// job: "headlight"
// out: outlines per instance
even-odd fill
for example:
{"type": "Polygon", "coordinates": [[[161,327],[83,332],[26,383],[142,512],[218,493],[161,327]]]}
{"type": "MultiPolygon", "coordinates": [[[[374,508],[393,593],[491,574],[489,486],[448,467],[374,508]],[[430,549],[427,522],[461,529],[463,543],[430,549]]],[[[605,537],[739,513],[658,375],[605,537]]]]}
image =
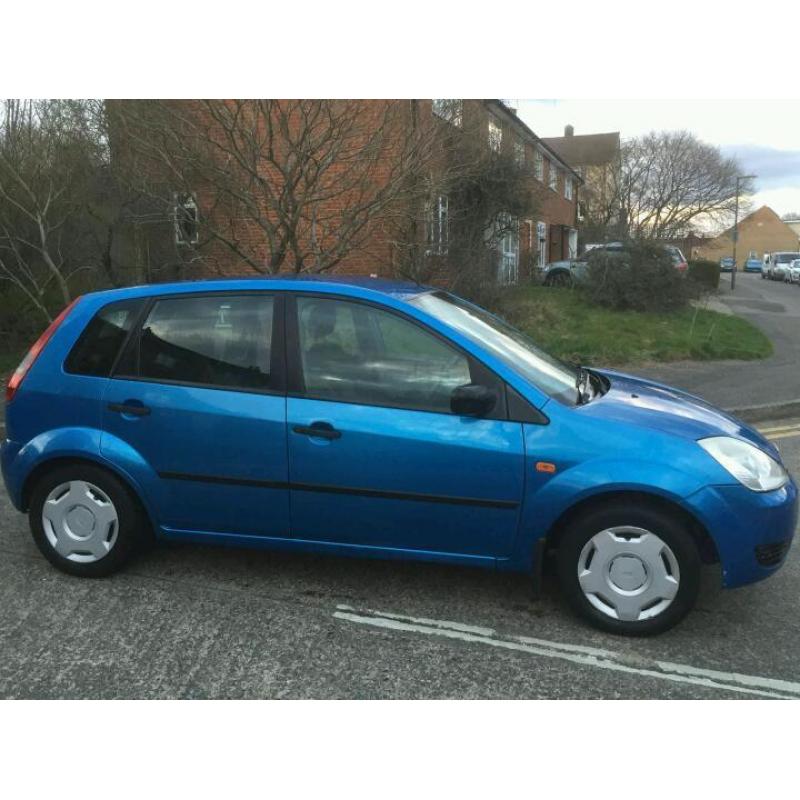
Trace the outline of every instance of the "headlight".
{"type": "Polygon", "coordinates": [[[757,447],[741,440],[723,436],[699,440],[698,444],[734,477],[745,486],[754,491],[765,492],[780,488],[788,481],[788,473],[780,464],[757,447]]]}

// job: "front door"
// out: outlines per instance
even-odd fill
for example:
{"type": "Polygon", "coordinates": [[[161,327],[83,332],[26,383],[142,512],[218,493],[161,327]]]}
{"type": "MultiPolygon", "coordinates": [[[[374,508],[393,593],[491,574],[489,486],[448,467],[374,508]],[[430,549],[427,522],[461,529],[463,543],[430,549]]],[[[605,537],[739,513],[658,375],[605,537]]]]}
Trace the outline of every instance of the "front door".
{"type": "Polygon", "coordinates": [[[289,536],[289,511],[284,391],[283,386],[282,299],[264,292],[163,297],[152,302],[139,332],[133,337],[107,387],[103,403],[104,433],[101,448],[117,462],[133,457],[143,460],[151,474],[150,497],[161,525],[169,531],[289,536]]]}
{"type": "Polygon", "coordinates": [[[384,308],[345,299],[299,295],[295,311],[287,310],[287,325],[295,325],[289,355],[290,393],[287,410],[293,537],[382,548],[494,557],[509,554],[515,536],[523,490],[523,446],[521,424],[504,420],[499,407],[492,418],[459,417],[450,412],[451,390],[464,384],[497,380],[480,364],[413,320],[384,308]]]}

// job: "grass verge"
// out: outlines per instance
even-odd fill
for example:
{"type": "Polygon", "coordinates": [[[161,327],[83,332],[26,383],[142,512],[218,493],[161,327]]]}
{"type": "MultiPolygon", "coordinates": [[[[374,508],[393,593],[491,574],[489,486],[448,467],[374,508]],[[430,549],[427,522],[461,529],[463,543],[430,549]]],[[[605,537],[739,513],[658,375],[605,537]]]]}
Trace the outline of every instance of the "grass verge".
{"type": "Polygon", "coordinates": [[[546,288],[541,286],[526,286],[512,289],[502,297],[502,315],[533,338],[544,349],[561,358],[589,365],[613,365],[675,360],[760,359],[772,354],[772,344],[765,334],[745,319],[701,308],[690,308],[676,313],[620,312],[591,305],[579,290],[546,288]]]}

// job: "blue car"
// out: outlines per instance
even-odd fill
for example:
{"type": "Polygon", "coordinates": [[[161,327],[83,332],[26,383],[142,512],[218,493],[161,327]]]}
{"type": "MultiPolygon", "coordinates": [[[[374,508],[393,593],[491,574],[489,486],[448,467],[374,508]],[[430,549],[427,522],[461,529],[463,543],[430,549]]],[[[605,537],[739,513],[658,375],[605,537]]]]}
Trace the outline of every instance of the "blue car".
{"type": "Polygon", "coordinates": [[[744,272],[756,272],[761,273],[763,264],[762,260],[758,258],[749,258],[745,261],[744,268],[744,272]]]}
{"type": "Polygon", "coordinates": [[[145,286],[88,294],[71,303],[42,335],[9,381],[1,468],[14,507],[28,513],[34,541],[51,564],[75,576],[101,576],[114,572],[152,539],[438,562],[526,572],[537,582],[547,555],[553,552],[564,594],[579,615],[602,629],[622,634],[652,634],[674,626],[694,605],[703,563],[720,562],[723,584],[732,588],[774,574],[786,557],[796,524],[797,490],[774,446],[753,429],[691,395],[613,371],[572,367],[552,357],[499,318],[442,290],[370,279],[256,278],[145,286]]]}

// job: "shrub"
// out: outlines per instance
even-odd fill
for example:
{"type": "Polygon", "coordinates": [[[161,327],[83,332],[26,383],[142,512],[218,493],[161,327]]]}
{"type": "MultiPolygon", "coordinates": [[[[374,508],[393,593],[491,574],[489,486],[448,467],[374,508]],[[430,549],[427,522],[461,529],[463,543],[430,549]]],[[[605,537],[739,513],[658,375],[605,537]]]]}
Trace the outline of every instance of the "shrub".
{"type": "Polygon", "coordinates": [[[720,266],[718,262],[702,259],[690,260],[688,263],[688,274],[691,279],[705,289],[717,290],[720,279],[720,266]]]}
{"type": "Polygon", "coordinates": [[[588,265],[585,287],[590,302],[617,310],[653,311],[658,312],[675,310],[686,306],[695,291],[692,282],[688,281],[675,267],[670,256],[661,246],[647,242],[633,242],[620,252],[613,252],[597,249],[590,252],[587,259],[588,265]]]}

